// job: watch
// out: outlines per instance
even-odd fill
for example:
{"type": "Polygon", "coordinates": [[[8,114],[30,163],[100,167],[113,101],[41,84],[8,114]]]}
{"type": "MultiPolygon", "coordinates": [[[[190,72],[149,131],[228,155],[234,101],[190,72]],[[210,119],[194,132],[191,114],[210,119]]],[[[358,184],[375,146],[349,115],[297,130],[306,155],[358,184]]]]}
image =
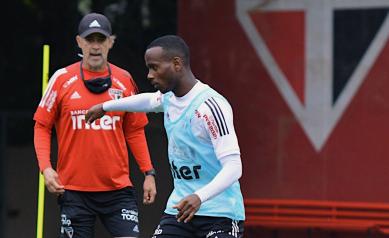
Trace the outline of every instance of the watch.
{"type": "Polygon", "coordinates": [[[146,176],[151,175],[155,177],[156,176],[156,172],[155,169],[150,169],[152,170],[145,171],[144,174],[146,176]]]}

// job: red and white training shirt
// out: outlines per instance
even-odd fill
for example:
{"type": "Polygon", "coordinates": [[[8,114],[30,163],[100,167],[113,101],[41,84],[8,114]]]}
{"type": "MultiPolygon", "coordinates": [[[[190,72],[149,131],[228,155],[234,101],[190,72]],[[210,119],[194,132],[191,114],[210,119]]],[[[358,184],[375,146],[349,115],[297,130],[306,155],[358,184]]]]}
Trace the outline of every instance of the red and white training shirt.
{"type": "MultiPolygon", "coordinates": [[[[117,99],[135,94],[136,86],[128,72],[110,63],[112,84],[111,88],[100,94],[91,93],[85,86],[80,75],[80,61],[56,72],[51,78],[47,89],[34,116],[35,121],[46,128],[52,129],[53,124],[56,129],[58,144],[58,154],[57,171],[60,180],[66,189],[85,191],[106,191],[118,189],[132,185],[129,176],[128,152],[126,142],[128,143],[135,157],[140,168],[143,172],[152,169],[152,166],[143,129],[148,122],[145,113],[110,112],[90,125],[85,122],[85,115],[90,107],[108,100],[117,99]]],[[[50,166],[50,153],[41,153],[42,151],[37,150],[39,165],[41,171],[50,166]]],[[[83,69],[85,79],[89,79],[108,75],[108,70],[101,72],[94,72],[83,69]]]]}

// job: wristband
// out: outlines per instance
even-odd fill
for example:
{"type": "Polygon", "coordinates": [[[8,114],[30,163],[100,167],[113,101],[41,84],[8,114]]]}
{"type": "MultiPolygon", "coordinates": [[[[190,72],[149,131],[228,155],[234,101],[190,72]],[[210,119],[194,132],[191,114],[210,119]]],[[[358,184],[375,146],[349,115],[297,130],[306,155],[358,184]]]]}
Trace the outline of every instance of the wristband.
{"type": "Polygon", "coordinates": [[[146,171],[145,170],[144,175],[147,176],[151,175],[155,177],[156,176],[156,172],[155,169],[151,169],[151,170],[146,171]]]}

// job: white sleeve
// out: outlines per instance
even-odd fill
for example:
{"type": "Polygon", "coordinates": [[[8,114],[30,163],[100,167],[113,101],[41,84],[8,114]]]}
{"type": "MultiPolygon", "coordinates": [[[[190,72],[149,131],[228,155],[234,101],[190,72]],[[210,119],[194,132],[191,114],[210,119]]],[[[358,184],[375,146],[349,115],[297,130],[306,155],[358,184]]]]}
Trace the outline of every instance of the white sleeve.
{"type": "Polygon", "coordinates": [[[240,154],[240,151],[237,137],[235,131],[233,121],[233,112],[231,107],[229,103],[225,100],[218,98],[212,97],[208,99],[199,107],[198,111],[198,115],[193,122],[201,120],[201,129],[200,125],[196,128],[192,129],[198,138],[202,139],[206,139],[211,142],[214,148],[215,153],[218,158],[233,154],[240,154]]]}
{"type": "Polygon", "coordinates": [[[222,165],[222,169],[219,172],[213,179],[211,182],[206,185],[195,192],[196,195],[198,195],[202,203],[208,200],[222,192],[230,186],[240,178],[242,174],[242,167],[240,155],[234,154],[223,157],[219,159],[222,165]]]}
{"type": "Polygon", "coordinates": [[[154,93],[143,93],[119,99],[120,100],[114,100],[108,101],[103,103],[103,111],[116,111],[139,112],[162,112],[163,110],[162,102],[163,94],[158,91],[154,93]]]}

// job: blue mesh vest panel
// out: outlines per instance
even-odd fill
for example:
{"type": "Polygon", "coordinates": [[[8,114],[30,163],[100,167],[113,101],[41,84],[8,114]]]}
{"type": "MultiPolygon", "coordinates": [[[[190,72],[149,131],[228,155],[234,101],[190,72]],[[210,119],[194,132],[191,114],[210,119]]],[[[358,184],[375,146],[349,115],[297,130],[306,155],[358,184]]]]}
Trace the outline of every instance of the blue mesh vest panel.
{"type": "MultiPolygon", "coordinates": [[[[174,94],[170,92],[164,95],[163,105],[164,109],[164,123],[168,138],[168,151],[169,161],[174,182],[174,189],[169,198],[165,212],[173,215],[177,214],[177,210],[172,208],[175,205],[184,197],[193,193],[210,182],[222,168],[221,164],[214,153],[213,145],[199,141],[193,134],[191,128],[191,120],[194,116],[195,111],[207,98],[214,97],[225,99],[218,93],[209,87],[199,93],[191,103],[177,119],[173,121],[169,118],[168,110],[170,97],[174,94]]],[[[220,217],[227,217],[234,220],[245,220],[243,200],[240,188],[239,182],[235,182],[234,184],[221,193],[205,202],[201,206],[196,215],[220,217]]]]}

